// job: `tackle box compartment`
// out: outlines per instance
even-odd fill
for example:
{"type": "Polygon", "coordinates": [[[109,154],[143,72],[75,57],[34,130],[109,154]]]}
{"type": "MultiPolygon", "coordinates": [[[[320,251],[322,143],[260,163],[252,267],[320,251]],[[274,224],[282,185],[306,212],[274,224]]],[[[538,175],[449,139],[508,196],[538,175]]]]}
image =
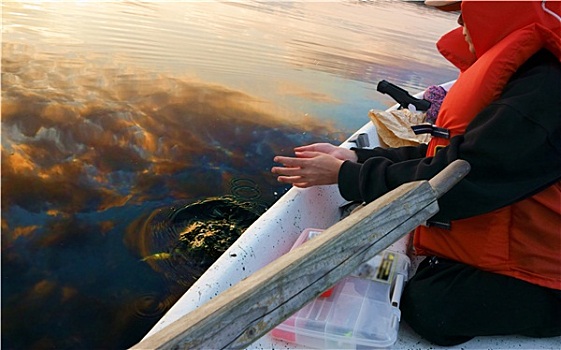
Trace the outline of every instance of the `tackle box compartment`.
{"type": "MultiPolygon", "coordinates": [[[[408,272],[410,261],[406,255],[387,249],[359,267],[353,274],[345,278],[272,330],[271,337],[302,346],[316,348],[349,349],[390,348],[397,339],[400,318],[399,301],[408,272]]],[[[323,230],[310,228],[303,231],[291,249],[320,234],[323,230]]]]}

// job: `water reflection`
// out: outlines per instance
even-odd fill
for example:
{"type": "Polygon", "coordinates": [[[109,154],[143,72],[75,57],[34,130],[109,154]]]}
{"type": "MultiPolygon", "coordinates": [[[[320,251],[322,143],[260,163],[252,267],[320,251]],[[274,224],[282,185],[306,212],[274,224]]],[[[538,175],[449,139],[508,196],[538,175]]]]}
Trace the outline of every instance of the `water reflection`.
{"type": "MultiPolygon", "coordinates": [[[[7,346],[23,347],[52,342],[58,347],[73,346],[66,338],[69,334],[83,336],[88,324],[73,323],[63,334],[46,321],[70,310],[60,306],[72,306],[73,318],[88,310],[98,316],[92,320],[96,328],[108,323],[115,327],[113,318],[124,311],[111,305],[111,293],[125,293],[117,299],[134,297],[130,304],[153,311],[137,311],[144,315],[156,315],[170,304],[169,296],[180,292],[169,280],[163,285],[160,277],[143,271],[145,264],[132,260],[120,237],[127,222],[156,205],[229,193],[232,180],[237,194],[248,190],[247,184],[234,179],[244,176],[255,179],[255,187],[264,189],[264,201],[272,202],[275,192],[283,191],[268,174],[274,154],[288,151],[294,144],[326,139],[333,129],[311,118],[306,125],[296,125],[279,118],[269,112],[270,105],[253,97],[220,86],[181,80],[148,73],[114,70],[97,72],[95,77],[81,59],[42,65],[42,57],[22,55],[30,48],[4,44],[3,75],[9,86],[3,94],[2,181],[2,248],[3,276],[4,318],[12,320],[5,325],[3,334],[20,334],[31,326],[39,343],[27,343],[28,339],[19,339],[20,344],[7,337],[7,346]],[[129,285],[132,277],[134,284],[154,284],[159,300],[140,294],[129,285]],[[43,310],[35,322],[22,324],[15,315],[43,310]],[[51,340],[63,336],[63,342],[51,340]],[[130,272],[138,275],[123,277],[130,272]],[[175,293],[165,288],[176,288],[175,293]]],[[[104,343],[110,339],[80,338],[80,345],[104,343]]],[[[132,326],[124,322],[119,330],[132,326]]]]}
{"type": "Polygon", "coordinates": [[[413,90],[455,77],[434,51],[433,39],[453,24],[454,18],[434,12],[426,19],[427,9],[408,3],[347,2],[326,4],[311,2],[116,2],[78,1],[74,2],[3,2],[2,85],[2,343],[4,348],[125,348],[138,341],[202,270],[187,273],[183,279],[174,278],[165,255],[167,246],[129,234],[134,227],[152,224],[153,213],[177,210],[208,197],[231,195],[266,207],[285,191],[269,173],[273,154],[290,153],[293,146],[316,141],[340,142],[357,127],[366,122],[369,108],[382,108],[391,101],[374,93],[375,83],[383,77],[413,90]],[[415,33],[415,42],[411,44],[410,33],[415,33]]]}

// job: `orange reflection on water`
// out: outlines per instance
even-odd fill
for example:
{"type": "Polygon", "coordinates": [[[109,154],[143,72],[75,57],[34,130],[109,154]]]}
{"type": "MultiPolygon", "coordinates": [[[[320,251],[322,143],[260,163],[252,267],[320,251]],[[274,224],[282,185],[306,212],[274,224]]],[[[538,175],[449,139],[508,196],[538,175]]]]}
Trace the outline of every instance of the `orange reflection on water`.
{"type": "Polygon", "coordinates": [[[44,298],[46,297],[55,291],[56,287],[56,283],[52,281],[48,280],[41,280],[34,285],[32,289],[32,295],[30,295],[30,297],[38,299],[44,298]]]}
{"type": "Polygon", "coordinates": [[[2,159],[2,165],[3,171],[13,172],[18,173],[33,173],[35,170],[35,165],[29,154],[30,148],[26,145],[22,145],[12,144],[10,146],[11,150],[6,150],[3,146],[1,151],[3,156],[2,159]]]}
{"type": "Polygon", "coordinates": [[[79,293],[77,289],[73,287],[67,286],[63,286],[61,289],[61,302],[63,302],[63,303],[68,301],[79,293]]]}
{"type": "Polygon", "coordinates": [[[32,225],[28,226],[24,226],[16,227],[11,230],[5,230],[3,227],[3,234],[2,236],[3,244],[8,244],[12,241],[16,240],[20,237],[25,237],[29,236],[35,232],[40,226],[38,225],[32,225]]]}

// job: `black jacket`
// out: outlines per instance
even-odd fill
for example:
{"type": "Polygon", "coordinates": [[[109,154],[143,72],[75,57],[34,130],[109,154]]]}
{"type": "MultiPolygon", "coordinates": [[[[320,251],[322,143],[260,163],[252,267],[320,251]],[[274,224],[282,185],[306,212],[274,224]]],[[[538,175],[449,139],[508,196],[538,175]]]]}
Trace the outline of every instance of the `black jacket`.
{"type": "Polygon", "coordinates": [[[425,157],[427,146],[392,148],[376,148],[372,150],[355,150],[359,158],[358,163],[345,161],[340,169],[338,181],[341,194],[346,200],[370,202],[406,182],[430,179],[455,159],[464,159],[471,164],[471,172],[451,190],[439,199],[440,212],[432,219],[443,222],[474,216],[492,211],[528,197],[542,190],[561,179],[561,64],[550,52],[542,50],[527,61],[510,80],[499,98],[481,111],[466,128],[465,134],[451,138],[449,146],[441,150],[433,157],[425,157]]]}

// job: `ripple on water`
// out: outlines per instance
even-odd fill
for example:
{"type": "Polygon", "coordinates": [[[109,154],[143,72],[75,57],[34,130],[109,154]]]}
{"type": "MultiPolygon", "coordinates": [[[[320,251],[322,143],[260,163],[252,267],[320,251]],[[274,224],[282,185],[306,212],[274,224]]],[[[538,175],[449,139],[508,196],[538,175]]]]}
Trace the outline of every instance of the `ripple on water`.
{"type": "MultiPolygon", "coordinates": [[[[140,261],[146,263],[154,270],[160,273],[168,279],[188,287],[254,222],[265,209],[261,203],[241,200],[233,196],[222,196],[203,199],[186,205],[158,209],[146,217],[139,220],[129,227],[126,240],[128,247],[140,254],[140,261]]],[[[239,181],[238,186],[249,188],[249,182],[239,181]]],[[[150,306],[150,299],[143,299],[143,305],[150,306]]],[[[251,198],[257,198],[255,193],[251,193],[251,198]]]]}

